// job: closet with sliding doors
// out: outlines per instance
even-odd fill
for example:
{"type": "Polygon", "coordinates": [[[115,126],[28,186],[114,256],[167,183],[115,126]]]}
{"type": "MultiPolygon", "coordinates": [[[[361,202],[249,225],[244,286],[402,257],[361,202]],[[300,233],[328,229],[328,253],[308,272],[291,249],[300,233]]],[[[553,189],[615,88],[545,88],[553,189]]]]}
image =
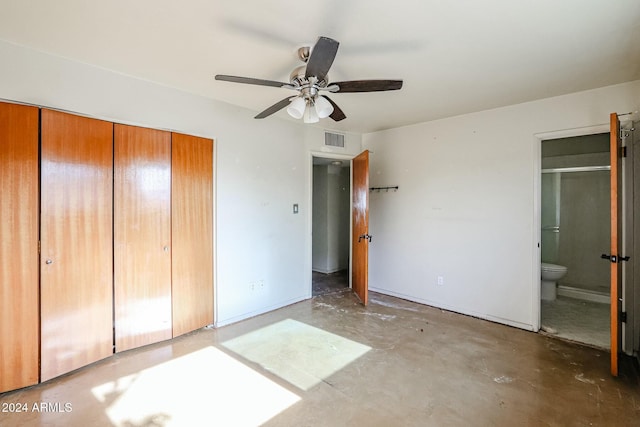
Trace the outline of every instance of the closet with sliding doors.
{"type": "Polygon", "coordinates": [[[51,379],[119,352],[169,339],[213,323],[213,141],[209,139],[109,122],[47,109],[0,102],[0,234],[0,393],[51,379]]]}

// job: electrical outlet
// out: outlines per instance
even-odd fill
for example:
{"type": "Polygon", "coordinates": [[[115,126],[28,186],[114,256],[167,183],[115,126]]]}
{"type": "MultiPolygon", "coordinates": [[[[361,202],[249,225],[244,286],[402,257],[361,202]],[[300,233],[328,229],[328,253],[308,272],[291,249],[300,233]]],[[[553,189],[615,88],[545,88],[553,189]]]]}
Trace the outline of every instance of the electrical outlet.
{"type": "Polygon", "coordinates": [[[437,276],[437,285],[444,285],[444,280],[443,276],[437,276]]]}
{"type": "Polygon", "coordinates": [[[253,281],[249,282],[249,288],[250,292],[256,292],[258,293],[264,291],[265,287],[265,283],[264,280],[256,280],[258,281],[253,281]]]}

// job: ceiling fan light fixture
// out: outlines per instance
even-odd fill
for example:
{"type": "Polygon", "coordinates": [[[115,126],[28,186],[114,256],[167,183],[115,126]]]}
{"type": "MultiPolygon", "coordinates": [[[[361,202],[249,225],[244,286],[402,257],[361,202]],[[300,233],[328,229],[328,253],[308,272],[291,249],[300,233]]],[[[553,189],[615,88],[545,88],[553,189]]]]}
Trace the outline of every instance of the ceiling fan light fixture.
{"type": "Polygon", "coordinates": [[[321,35],[313,46],[298,48],[298,56],[306,65],[297,66],[292,72],[287,83],[278,81],[219,74],[215,75],[215,79],[229,82],[280,88],[297,91],[298,95],[282,99],[258,114],[253,118],[262,119],[286,108],[289,115],[296,119],[303,119],[305,123],[317,123],[319,119],[328,117],[337,122],[345,119],[346,115],[334,101],[323,95],[319,95],[319,91],[327,91],[331,93],[348,93],[388,91],[402,89],[403,80],[385,80],[381,79],[353,80],[334,82],[329,81],[328,73],[336,57],[339,45],[338,41],[321,35]]]}
{"type": "Polygon", "coordinates": [[[322,119],[328,117],[333,113],[334,109],[333,105],[329,101],[320,95],[315,101],[315,107],[318,117],[322,119]]]}
{"type": "Polygon", "coordinates": [[[304,123],[315,123],[319,122],[319,117],[315,107],[311,102],[307,107],[304,113],[304,123]]]}
{"type": "Polygon", "coordinates": [[[292,117],[296,119],[302,118],[305,113],[306,101],[302,97],[298,97],[292,101],[287,108],[287,113],[292,117]]]}

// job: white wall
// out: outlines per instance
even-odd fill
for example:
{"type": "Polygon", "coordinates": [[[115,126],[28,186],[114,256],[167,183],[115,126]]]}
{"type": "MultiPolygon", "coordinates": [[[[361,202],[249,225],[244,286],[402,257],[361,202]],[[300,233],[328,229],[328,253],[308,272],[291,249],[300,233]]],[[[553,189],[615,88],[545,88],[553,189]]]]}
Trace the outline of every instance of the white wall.
{"type": "Polygon", "coordinates": [[[349,265],[350,219],[350,168],[333,165],[313,165],[313,242],[312,267],[314,271],[327,274],[347,269],[349,265]]]}
{"type": "Polygon", "coordinates": [[[624,113],[640,109],[640,80],[629,83],[364,135],[363,146],[371,151],[370,186],[400,186],[397,193],[372,193],[370,200],[370,232],[374,237],[370,246],[369,285],[372,290],[528,329],[537,329],[539,272],[538,256],[539,140],[535,134],[607,124],[611,112],[624,113]],[[443,276],[444,284],[437,286],[437,276],[443,276]]]}
{"type": "MultiPolygon", "coordinates": [[[[215,139],[216,241],[214,267],[216,278],[216,322],[220,325],[246,318],[311,296],[311,268],[309,215],[311,170],[310,151],[331,152],[323,146],[324,138],[323,129],[273,117],[265,120],[253,120],[255,113],[202,97],[91,66],[49,55],[0,41],[0,98],[66,110],[117,122],[177,131],[215,139]],[[263,287],[251,292],[250,283],[263,282],[263,287]],[[292,203],[299,203],[300,214],[292,214],[292,203]]],[[[361,146],[361,136],[354,134],[346,134],[346,148],[339,153],[359,153],[361,146]]],[[[274,88],[274,100],[280,99],[274,88]]]]}
{"type": "Polygon", "coordinates": [[[327,165],[313,165],[313,188],[312,217],[312,270],[323,273],[327,273],[328,269],[327,265],[328,261],[328,236],[327,232],[328,226],[328,213],[327,209],[328,183],[327,165]]]}
{"type": "Polygon", "coordinates": [[[334,184],[333,203],[330,207],[330,211],[334,216],[334,220],[332,230],[332,240],[331,244],[333,249],[334,264],[333,271],[339,271],[349,269],[351,210],[351,189],[350,185],[351,177],[351,167],[339,167],[339,171],[334,169],[336,173],[332,175],[334,184]]]}
{"type": "MultiPolygon", "coordinates": [[[[538,274],[534,259],[538,252],[536,222],[536,164],[539,155],[536,134],[608,123],[608,113],[640,110],[640,81],[366,135],[346,134],[346,149],[335,153],[357,154],[363,144],[375,153],[371,156],[371,186],[400,185],[398,193],[371,193],[370,289],[530,329],[535,325],[534,287],[538,274]],[[438,274],[444,277],[444,286],[435,285],[438,274]]],[[[254,112],[84,64],[63,59],[0,41],[0,98],[69,110],[118,122],[173,130],[216,139],[216,237],[215,257],[217,322],[218,326],[255,315],[311,296],[311,224],[310,217],[312,164],[310,151],[330,153],[323,145],[323,129],[273,117],[265,120],[253,120],[254,112]],[[251,292],[249,283],[264,282],[264,288],[251,292]],[[292,214],[292,203],[299,203],[300,214],[292,214]]]]}

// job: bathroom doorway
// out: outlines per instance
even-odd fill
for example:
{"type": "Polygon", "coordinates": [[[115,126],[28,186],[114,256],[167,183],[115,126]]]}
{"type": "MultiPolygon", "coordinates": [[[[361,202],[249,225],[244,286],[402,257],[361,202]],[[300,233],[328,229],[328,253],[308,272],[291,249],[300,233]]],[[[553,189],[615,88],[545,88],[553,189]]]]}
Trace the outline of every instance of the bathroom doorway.
{"type": "Polygon", "coordinates": [[[610,265],[600,255],[609,253],[610,243],[610,178],[609,133],[603,133],[542,141],[541,212],[541,258],[543,274],[545,269],[562,271],[554,286],[555,296],[542,290],[541,311],[541,331],[566,339],[608,350],[610,344],[610,265]]]}
{"type": "Polygon", "coordinates": [[[312,192],[312,297],[337,292],[345,292],[349,290],[350,223],[351,219],[350,207],[351,199],[351,159],[329,158],[313,156],[312,192]]]}

